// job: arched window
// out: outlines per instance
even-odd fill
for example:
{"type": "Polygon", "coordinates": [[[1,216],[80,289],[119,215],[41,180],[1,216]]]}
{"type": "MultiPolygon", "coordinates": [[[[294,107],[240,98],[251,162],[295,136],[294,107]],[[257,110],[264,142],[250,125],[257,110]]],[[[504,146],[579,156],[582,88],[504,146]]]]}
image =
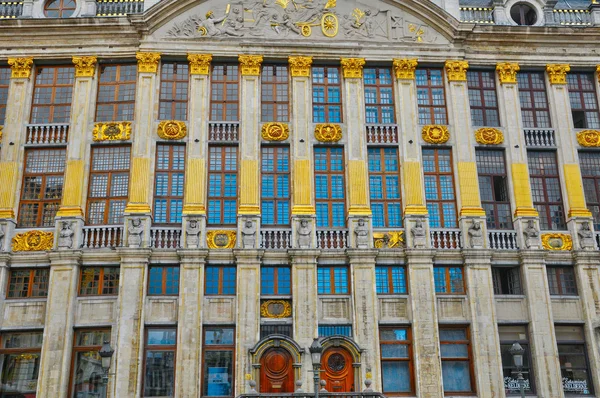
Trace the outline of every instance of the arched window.
{"type": "Polygon", "coordinates": [[[516,24],[521,25],[528,25],[530,26],[535,24],[537,20],[537,14],[535,8],[530,5],[523,3],[517,3],[511,8],[510,13],[511,17],[516,24]]]}
{"type": "Polygon", "coordinates": [[[74,12],[76,8],[76,0],[50,0],[45,3],[44,12],[45,16],[51,18],[67,18],[71,16],[74,12]]]}

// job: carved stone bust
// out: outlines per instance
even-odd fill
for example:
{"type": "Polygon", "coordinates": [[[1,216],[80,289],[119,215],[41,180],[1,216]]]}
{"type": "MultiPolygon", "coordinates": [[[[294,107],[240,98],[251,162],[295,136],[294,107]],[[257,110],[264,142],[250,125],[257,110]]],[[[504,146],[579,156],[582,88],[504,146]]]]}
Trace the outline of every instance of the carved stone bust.
{"type": "Polygon", "coordinates": [[[368,237],[369,239],[369,230],[364,219],[362,218],[357,221],[357,225],[355,228],[354,232],[356,236],[356,244],[357,248],[362,249],[367,249],[369,246],[368,237]]]}
{"type": "Polygon", "coordinates": [[[199,240],[200,228],[200,222],[196,219],[189,219],[187,223],[186,232],[186,247],[194,249],[199,248],[200,238],[199,240]]]}
{"type": "Polygon", "coordinates": [[[471,221],[471,225],[468,230],[469,242],[471,248],[483,248],[483,231],[481,227],[481,222],[473,219],[471,221]]]}
{"type": "Polygon", "coordinates": [[[73,240],[74,232],[72,228],[72,223],[64,220],[61,224],[61,230],[59,231],[58,244],[58,249],[72,249],[73,245],[73,240]]]}
{"type": "Polygon", "coordinates": [[[410,230],[413,242],[413,248],[425,248],[426,244],[426,230],[423,225],[423,219],[419,218],[415,220],[415,224],[410,230]]]}
{"type": "Polygon", "coordinates": [[[304,220],[300,220],[299,225],[297,230],[298,236],[297,241],[298,239],[298,247],[302,249],[306,249],[310,248],[311,238],[311,234],[312,230],[308,220],[302,219],[304,220]]]}
{"type": "Polygon", "coordinates": [[[250,249],[255,248],[256,242],[256,227],[255,223],[252,219],[248,218],[244,220],[244,225],[242,229],[242,247],[246,249],[250,249]]]}
{"type": "Polygon", "coordinates": [[[128,233],[128,246],[133,248],[137,248],[141,247],[142,240],[143,226],[143,220],[140,218],[133,218],[129,220],[128,233]]]}

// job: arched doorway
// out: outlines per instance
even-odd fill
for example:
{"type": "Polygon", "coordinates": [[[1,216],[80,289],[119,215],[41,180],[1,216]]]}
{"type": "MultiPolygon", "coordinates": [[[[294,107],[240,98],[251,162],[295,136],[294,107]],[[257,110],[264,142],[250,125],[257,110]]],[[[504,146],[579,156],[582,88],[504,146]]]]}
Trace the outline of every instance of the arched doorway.
{"type": "Polygon", "coordinates": [[[325,350],[322,356],[322,368],[324,371],[321,375],[322,380],[326,380],[326,385],[325,387],[328,392],[338,393],[339,392],[355,392],[355,384],[353,361],[352,355],[343,347],[330,347],[325,350]]]}
{"type": "Polygon", "coordinates": [[[261,358],[260,363],[261,367],[260,378],[260,393],[294,393],[294,378],[293,360],[292,356],[286,349],[279,347],[273,347],[266,351],[261,358]]]}

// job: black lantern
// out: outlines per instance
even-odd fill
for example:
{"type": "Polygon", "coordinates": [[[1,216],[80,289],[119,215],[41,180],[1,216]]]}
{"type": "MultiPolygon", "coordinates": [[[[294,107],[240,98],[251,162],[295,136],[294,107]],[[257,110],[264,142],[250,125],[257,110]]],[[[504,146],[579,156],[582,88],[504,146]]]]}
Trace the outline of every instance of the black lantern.
{"type": "Polygon", "coordinates": [[[320,367],[321,363],[321,355],[323,350],[323,346],[321,344],[319,338],[314,338],[313,342],[309,348],[311,355],[313,367],[320,367]]]}
{"type": "Polygon", "coordinates": [[[523,367],[523,358],[525,350],[523,348],[517,341],[515,341],[512,346],[509,350],[509,353],[512,355],[514,364],[517,369],[522,369],[523,367]]]}
{"type": "Polygon", "coordinates": [[[104,375],[103,380],[106,384],[108,381],[108,372],[110,368],[111,364],[111,360],[114,353],[114,351],[110,345],[108,341],[104,341],[104,343],[98,353],[101,358],[101,364],[104,371],[104,375]]]}

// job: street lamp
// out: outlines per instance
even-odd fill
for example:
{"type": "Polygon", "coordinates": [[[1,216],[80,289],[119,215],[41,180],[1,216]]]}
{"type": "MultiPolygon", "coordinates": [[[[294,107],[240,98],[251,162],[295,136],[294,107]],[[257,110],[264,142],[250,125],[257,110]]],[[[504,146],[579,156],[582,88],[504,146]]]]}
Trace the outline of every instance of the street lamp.
{"type": "Polygon", "coordinates": [[[318,398],[319,394],[319,384],[320,376],[321,360],[321,356],[323,349],[323,347],[318,338],[315,338],[309,349],[311,356],[314,376],[314,380],[315,398],[318,398]]]}
{"type": "Polygon", "coordinates": [[[513,358],[514,365],[517,369],[517,378],[520,390],[520,394],[522,398],[526,397],[525,396],[524,389],[524,381],[522,369],[523,367],[523,361],[525,350],[517,341],[515,341],[509,351],[513,358]]]}
{"type": "Polygon", "coordinates": [[[101,365],[104,372],[103,379],[104,384],[108,384],[108,372],[110,368],[111,364],[111,360],[114,353],[114,351],[111,347],[108,341],[104,341],[104,343],[98,353],[101,358],[101,365]]]}

